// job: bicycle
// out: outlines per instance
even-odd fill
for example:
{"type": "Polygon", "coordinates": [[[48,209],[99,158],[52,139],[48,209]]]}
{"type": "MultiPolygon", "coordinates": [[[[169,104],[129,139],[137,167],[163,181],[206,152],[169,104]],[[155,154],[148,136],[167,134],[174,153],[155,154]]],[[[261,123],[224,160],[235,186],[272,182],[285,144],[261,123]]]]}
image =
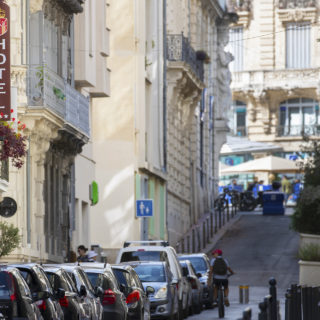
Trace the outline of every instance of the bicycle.
{"type": "MultiPolygon", "coordinates": [[[[222,284],[220,282],[217,288],[218,292],[217,293],[217,300],[218,312],[219,318],[224,318],[225,312],[225,305],[224,292],[224,288],[222,284]]],[[[231,275],[233,274],[228,274],[228,279],[231,275]]]]}

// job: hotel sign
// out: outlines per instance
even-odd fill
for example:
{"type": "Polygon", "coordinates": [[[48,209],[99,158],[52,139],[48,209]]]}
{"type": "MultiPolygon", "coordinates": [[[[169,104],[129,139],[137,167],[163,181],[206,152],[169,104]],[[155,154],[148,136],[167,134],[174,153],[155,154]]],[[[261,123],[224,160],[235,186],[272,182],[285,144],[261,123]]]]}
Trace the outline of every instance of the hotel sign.
{"type": "Polygon", "coordinates": [[[10,92],[11,85],[10,78],[10,7],[1,0],[0,1],[0,119],[6,120],[10,120],[11,101],[10,92]]]}

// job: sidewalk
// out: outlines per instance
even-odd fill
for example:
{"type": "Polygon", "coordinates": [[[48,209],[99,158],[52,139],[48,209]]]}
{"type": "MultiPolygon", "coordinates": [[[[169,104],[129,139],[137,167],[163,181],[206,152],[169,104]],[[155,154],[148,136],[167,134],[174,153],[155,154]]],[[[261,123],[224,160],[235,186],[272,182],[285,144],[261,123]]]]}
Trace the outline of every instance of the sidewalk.
{"type": "MultiPolygon", "coordinates": [[[[243,311],[248,307],[252,309],[252,319],[257,319],[260,311],[258,304],[263,301],[265,296],[269,294],[268,287],[249,287],[249,304],[239,304],[239,291],[238,287],[230,286],[230,307],[225,307],[225,320],[232,320],[241,319],[243,311]]],[[[192,316],[187,319],[194,320],[212,320],[219,319],[218,314],[217,308],[212,309],[204,310],[201,314],[192,316]]],[[[277,293],[280,304],[280,311],[281,319],[284,319],[285,302],[284,298],[285,294],[284,290],[278,289],[277,293]]]]}

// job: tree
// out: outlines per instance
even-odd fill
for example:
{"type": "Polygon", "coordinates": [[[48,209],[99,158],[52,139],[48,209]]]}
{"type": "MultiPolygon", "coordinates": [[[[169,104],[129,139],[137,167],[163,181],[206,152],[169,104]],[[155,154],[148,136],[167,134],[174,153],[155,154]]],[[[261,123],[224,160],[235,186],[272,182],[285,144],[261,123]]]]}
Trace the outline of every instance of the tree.
{"type": "Polygon", "coordinates": [[[19,229],[17,228],[12,224],[9,225],[7,222],[0,222],[0,257],[5,256],[6,256],[19,246],[21,240],[21,236],[19,234],[19,229]]]}

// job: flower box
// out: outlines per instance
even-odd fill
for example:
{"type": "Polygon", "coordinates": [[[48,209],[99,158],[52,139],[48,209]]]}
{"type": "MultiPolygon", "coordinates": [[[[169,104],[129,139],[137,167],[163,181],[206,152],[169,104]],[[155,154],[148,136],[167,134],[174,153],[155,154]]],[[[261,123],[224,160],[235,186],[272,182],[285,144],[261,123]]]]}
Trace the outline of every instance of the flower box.
{"type": "Polygon", "coordinates": [[[299,263],[299,283],[300,285],[311,286],[320,286],[320,262],[312,261],[308,261],[300,260],[299,263]]]}

